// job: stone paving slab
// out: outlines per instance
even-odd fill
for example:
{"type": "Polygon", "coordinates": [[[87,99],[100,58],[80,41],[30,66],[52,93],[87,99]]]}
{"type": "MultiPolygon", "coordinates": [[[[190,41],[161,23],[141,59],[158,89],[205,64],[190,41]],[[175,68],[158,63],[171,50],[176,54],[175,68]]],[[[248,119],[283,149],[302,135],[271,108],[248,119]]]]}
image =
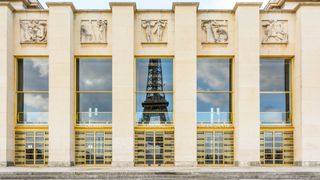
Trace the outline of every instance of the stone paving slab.
{"type": "Polygon", "coordinates": [[[320,172],[320,167],[0,167],[0,173],[28,172],[138,172],[136,173],[143,172],[320,172]]]}

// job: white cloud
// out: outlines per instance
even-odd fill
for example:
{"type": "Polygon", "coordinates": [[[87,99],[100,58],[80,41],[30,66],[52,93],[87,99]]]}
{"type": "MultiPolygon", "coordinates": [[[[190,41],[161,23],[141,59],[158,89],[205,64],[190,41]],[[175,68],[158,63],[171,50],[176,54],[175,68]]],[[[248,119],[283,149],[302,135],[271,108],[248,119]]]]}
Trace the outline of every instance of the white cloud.
{"type": "Polygon", "coordinates": [[[41,77],[47,77],[49,72],[47,71],[49,70],[48,66],[48,62],[43,60],[35,59],[31,59],[31,60],[33,63],[33,67],[34,69],[38,69],[40,76],[41,77]]]}

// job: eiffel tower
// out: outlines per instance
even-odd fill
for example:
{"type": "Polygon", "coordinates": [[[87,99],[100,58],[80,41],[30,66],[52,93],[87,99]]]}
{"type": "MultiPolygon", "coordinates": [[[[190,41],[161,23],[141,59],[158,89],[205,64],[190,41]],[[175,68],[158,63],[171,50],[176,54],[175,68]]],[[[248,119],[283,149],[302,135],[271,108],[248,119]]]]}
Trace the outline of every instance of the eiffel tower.
{"type": "Polygon", "coordinates": [[[146,94],[146,98],[145,100],[142,104],[144,113],[142,122],[143,123],[149,124],[151,119],[151,121],[155,120],[161,122],[161,124],[166,122],[166,116],[165,112],[168,112],[167,106],[168,108],[169,103],[165,98],[165,94],[160,91],[163,91],[163,81],[162,70],[161,59],[149,59],[148,70],[148,75],[146,91],[149,92],[146,94]],[[146,112],[153,112],[151,113],[145,113],[146,112]]]}

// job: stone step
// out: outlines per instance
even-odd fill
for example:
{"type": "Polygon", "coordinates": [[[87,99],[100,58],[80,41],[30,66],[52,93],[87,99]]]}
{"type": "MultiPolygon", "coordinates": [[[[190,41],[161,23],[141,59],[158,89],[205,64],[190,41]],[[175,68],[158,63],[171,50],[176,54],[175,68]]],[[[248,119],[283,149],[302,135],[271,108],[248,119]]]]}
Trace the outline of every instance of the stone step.
{"type": "Polygon", "coordinates": [[[2,172],[0,175],[0,179],[6,179],[10,180],[17,179],[40,179],[38,180],[47,179],[75,179],[79,180],[84,179],[128,179],[132,180],[133,179],[141,180],[156,179],[166,180],[173,179],[179,179],[184,180],[188,179],[201,180],[217,179],[226,180],[248,180],[261,179],[265,180],[269,179],[298,180],[320,180],[320,172],[189,172],[191,173],[185,172],[2,172]]]}

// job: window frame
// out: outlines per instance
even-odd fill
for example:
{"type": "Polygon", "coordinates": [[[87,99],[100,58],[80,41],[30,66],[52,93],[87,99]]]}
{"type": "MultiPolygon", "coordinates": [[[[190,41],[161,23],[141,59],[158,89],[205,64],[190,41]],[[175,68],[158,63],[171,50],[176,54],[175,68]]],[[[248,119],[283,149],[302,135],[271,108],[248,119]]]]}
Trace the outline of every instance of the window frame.
{"type": "Polygon", "coordinates": [[[259,60],[259,78],[260,76],[259,83],[259,88],[260,86],[259,93],[259,99],[261,103],[261,94],[281,94],[288,95],[289,99],[289,107],[290,111],[288,112],[289,120],[288,118],[289,123],[285,122],[281,124],[273,123],[262,123],[261,117],[261,113],[263,113],[261,110],[261,106],[259,103],[259,108],[260,120],[259,122],[261,127],[277,127],[286,126],[293,127],[294,123],[294,74],[294,58],[290,56],[261,56],[259,60]],[[289,78],[288,82],[290,83],[289,86],[289,91],[261,91],[261,64],[262,60],[266,60],[267,61],[272,60],[276,61],[281,60],[287,61],[289,64],[289,78]]]}
{"type": "MultiPolygon", "coordinates": [[[[134,119],[133,117],[135,127],[153,127],[157,126],[162,127],[169,127],[174,126],[174,97],[175,91],[174,78],[175,67],[174,62],[174,57],[172,56],[136,56],[134,60],[134,106],[134,119]],[[166,90],[160,91],[138,91],[137,88],[137,72],[138,72],[137,68],[137,64],[138,60],[148,61],[150,59],[171,59],[165,61],[171,61],[172,63],[172,91],[164,91],[166,90]],[[172,112],[162,112],[165,113],[172,114],[172,119],[171,123],[167,123],[163,124],[159,123],[160,124],[138,124],[137,121],[137,109],[138,111],[137,102],[137,95],[140,94],[146,94],[149,92],[161,92],[165,94],[171,94],[172,96],[172,112]]],[[[155,113],[163,113],[161,112],[149,112],[150,114],[155,113]]]]}
{"type": "MultiPolygon", "coordinates": [[[[19,123],[19,114],[25,112],[18,112],[18,107],[19,103],[18,100],[18,96],[21,94],[47,94],[48,96],[48,105],[49,103],[49,78],[50,74],[48,74],[48,90],[46,91],[29,91],[31,90],[25,91],[22,90],[22,91],[18,89],[19,77],[18,73],[19,73],[18,65],[18,61],[24,61],[24,59],[42,59],[47,61],[48,63],[48,69],[49,67],[49,57],[47,56],[15,56],[14,59],[14,104],[14,125],[16,128],[23,127],[35,127],[35,126],[39,129],[46,129],[48,126],[49,120],[45,123],[33,123],[31,124],[19,123]]],[[[48,111],[47,113],[49,113],[49,108],[48,111]]]]}
{"type": "MultiPolygon", "coordinates": [[[[234,114],[235,102],[234,104],[235,96],[235,87],[234,89],[235,83],[235,60],[233,56],[198,56],[197,58],[196,69],[198,73],[198,62],[198,61],[205,60],[210,60],[214,61],[215,60],[227,60],[231,63],[230,64],[230,91],[215,91],[209,90],[211,91],[198,90],[198,74],[196,76],[196,96],[198,100],[198,96],[199,93],[218,94],[222,93],[223,94],[229,94],[230,99],[229,102],[230,102],[229,106],[231,109],[229,113],[230,113],[230,123],[212,123],[214,124],[208,123],[204,123],[202,124],[198,123],[198,117],[197,119],[198,113],[198,106],[197,108],[198,101],[197,99],[196,102],[196,118],[197,126],[200,127],[233,127],[234,125],[234,114]]],[[[204,112],[199,112],[202,113],[204,112]]]]}
{"type": "MultiPolygon", "coordinates": [[[[96,126],[101,127],[112,127],[113,117],[111,117],[111,123],[107,123],[103,124],[99,123],[95,123],[91,124],[85,123],[82,124],[78,123],[78,102],[79,102],[78,98],[78,94],[85,93],[93,93],[91,94],[98,93],[111,94],[111,98],[112,96],[112,86],[113,82],[111,85],[111,90],[105,91],[89,91],[87,90],[83,91],[79,91],[77,87],[78,87],[79,82],[78,81],[78,63],[82,58],[91,59],[102,60],[111,61],[112,66],[111,67],[112,71],[113,69],[112,57],[110,56],[75,56],[74,59],[74,119],[75,127],[92,127],[96,126]]],[[[112,116],[113,110],[110,112],[109,112],[112,116]]]]}

